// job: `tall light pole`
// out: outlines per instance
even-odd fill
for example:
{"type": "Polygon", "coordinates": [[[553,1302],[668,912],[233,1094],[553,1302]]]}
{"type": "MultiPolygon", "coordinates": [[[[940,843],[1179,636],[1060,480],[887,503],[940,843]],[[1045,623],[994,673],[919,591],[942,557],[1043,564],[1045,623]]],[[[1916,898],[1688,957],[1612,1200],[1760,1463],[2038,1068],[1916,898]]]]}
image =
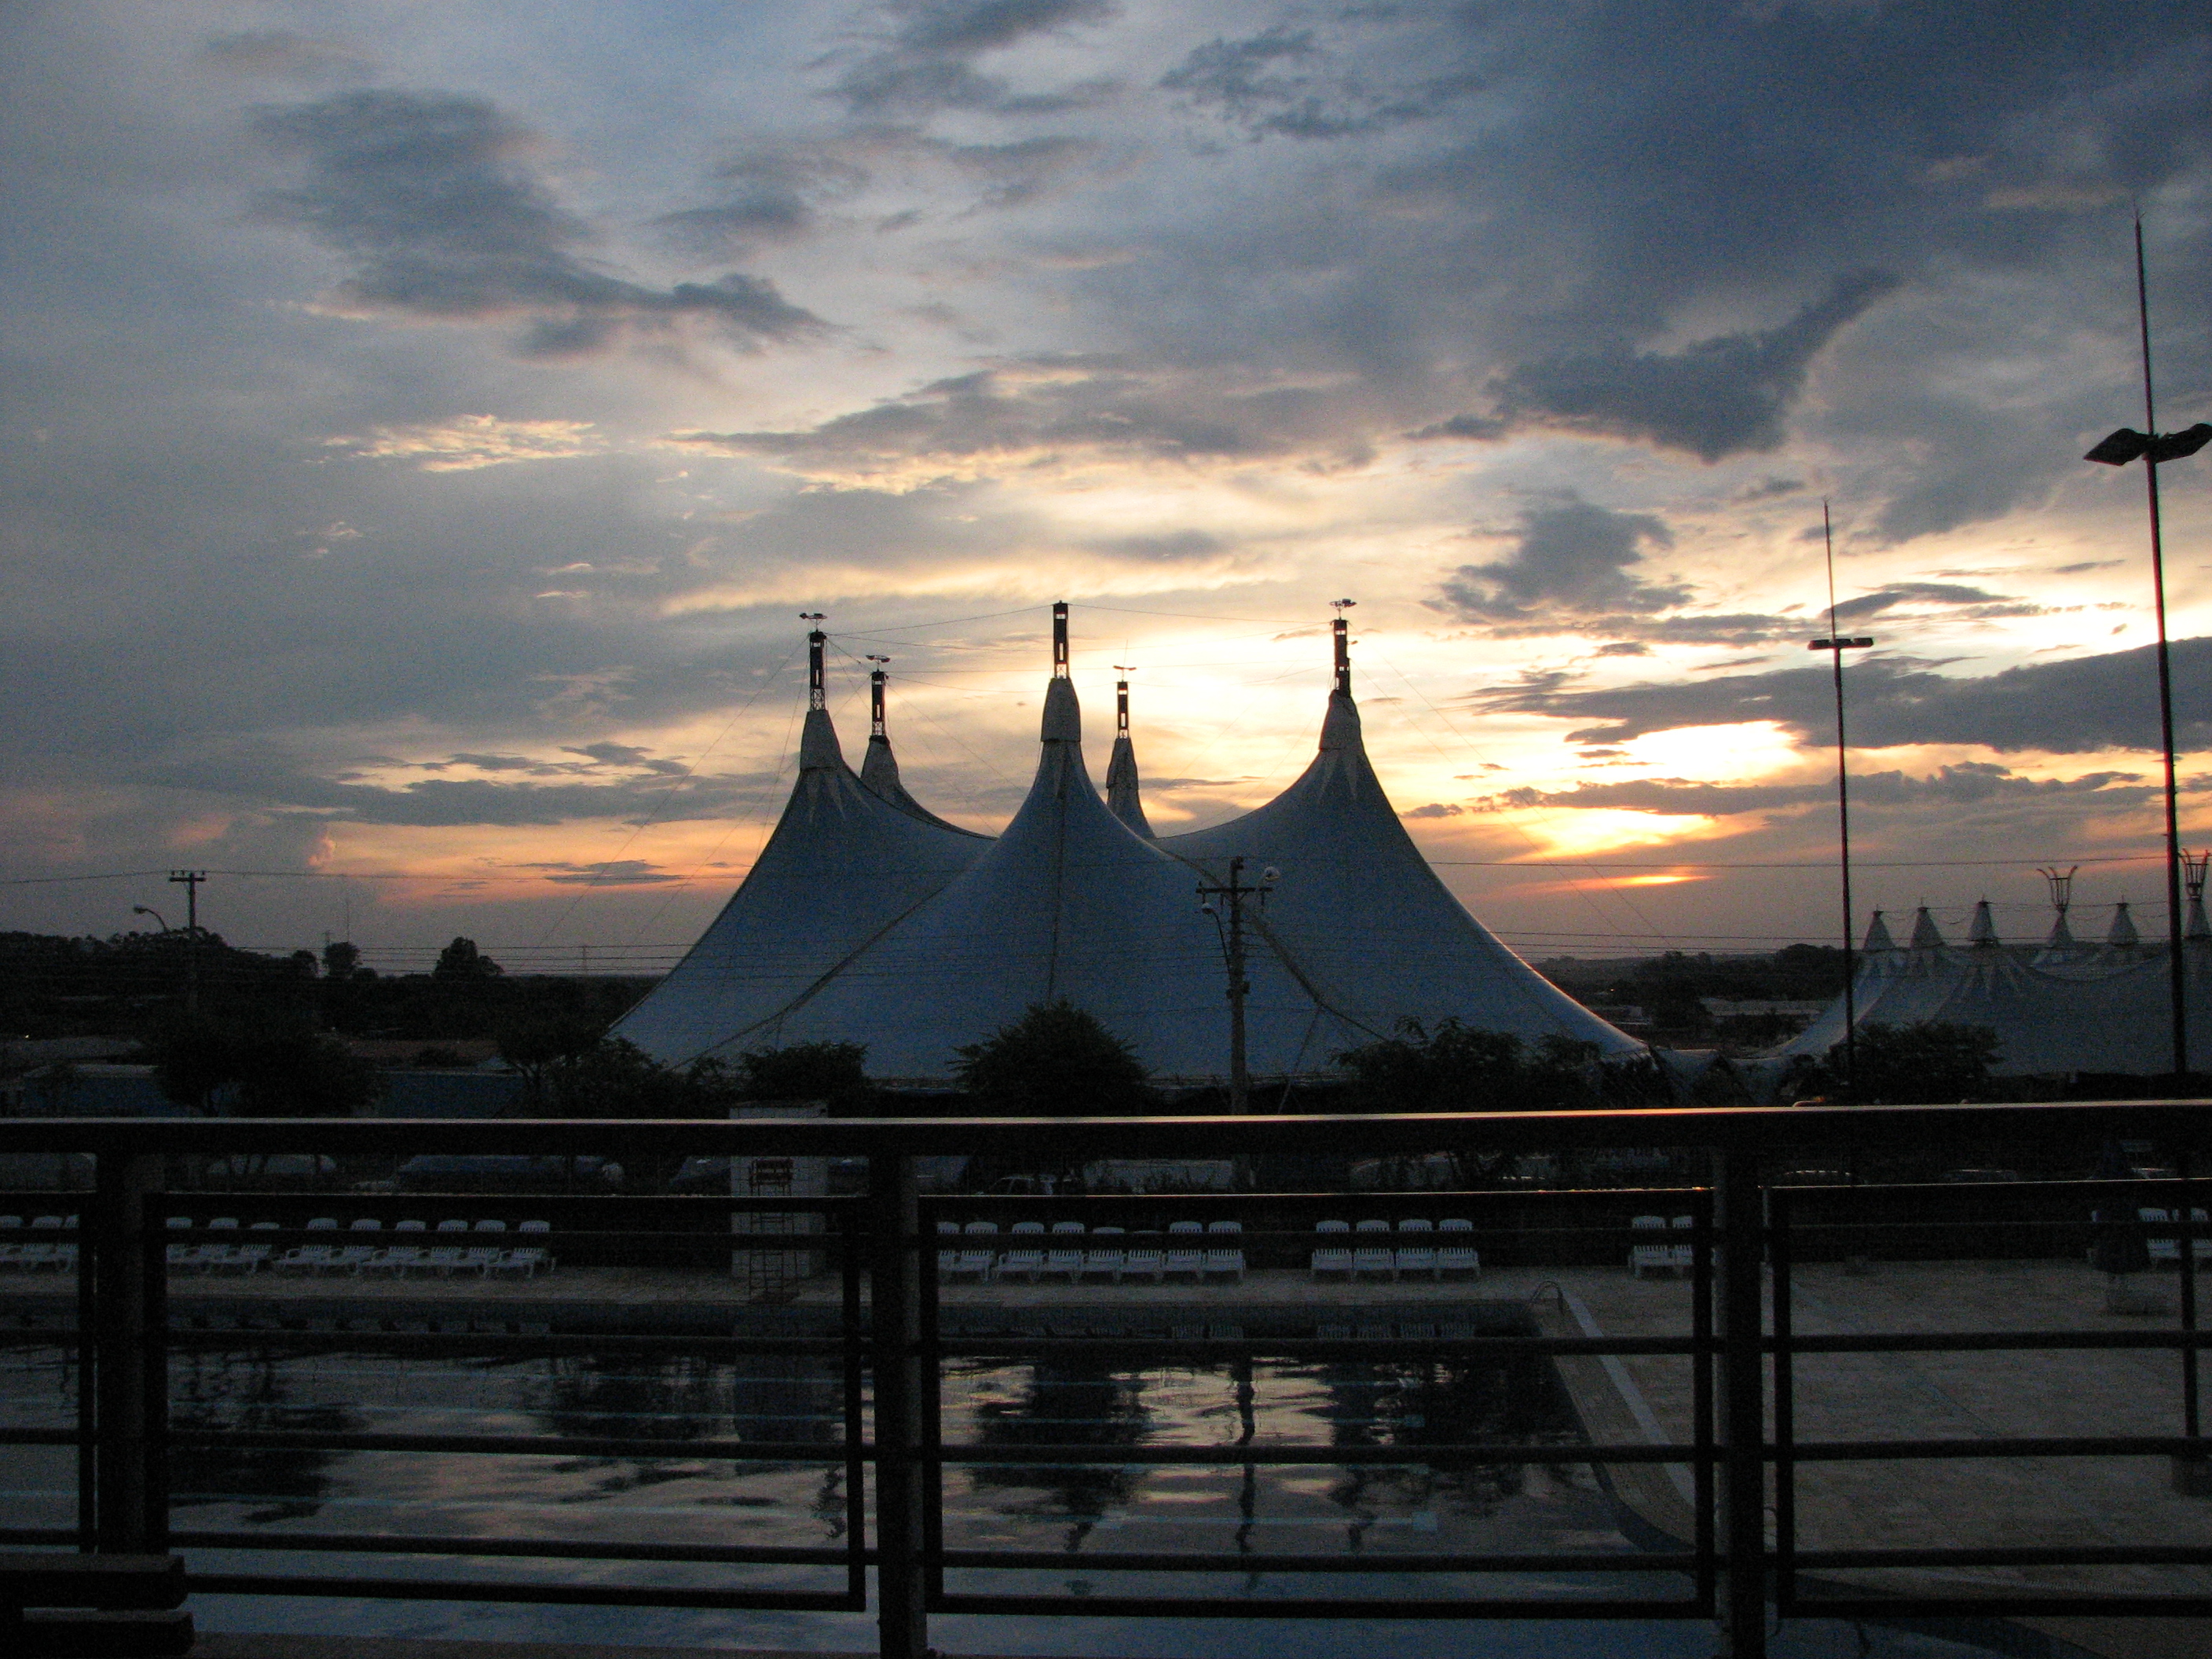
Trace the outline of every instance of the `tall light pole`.
{"type": "Polygon", "coordinates": [[[1249,1085],[1246,1033],[1246,998],[1250,988],[1245,973],[1243,901],[1256,894],[1263,905],[1278,877],[1273,866],[1264,871],[1258,884],[1246,884],[1242,878],[1247,859],[1241,855],[1231,858],[1226,882],[1199,884],[1202,911],[1213,918],[1221,934],[1228,978],[1227,995],[1230,1011],[1230,1109],[1232,1115],[1246,1115],[1249,1109],[1249,1085]]]}
{"type": "Polygon", "coordinates": [[[198,1009],[199,950],[200,937],[197,920],[197,888],[208,878],[206,871],[171,871],[167,878],[170,883],[185,885],[187,894],[187,923],[185,931],[187,942],[185,1011],[188,1016],[196,1016],[198,1009]]]}
{"type": "Polygon", "coordinates": [[[2189,1072],[2181,867],[2175,744],[2158,475],[2160,464],[2194,455],[2212,440],[2212,422],[2201,422],[2179,433],[2160,434],[2157,431],[2142,224],[2139,213],[2133,222],[2141,356],[2146,431],[2119,428],[2085,453],[2086,459],[2118,467],[2141,458],[2145,467],[2156,626],[2156,651],[2165,784],[2166,881],[2169,925],[2169,981],[2173,1073],[2178,1082],[2189,1072]]]}
{"type": "Polygon", "coordinates": [[[1832,656],[1836,723],[1836,745],[1845,1029],[1844,1041],[1846,1091],[1856,1093],[1856,1015],[1853,931],[1855,923],[1850,880],[1846,732],[1842,667],[1844,650],[1872,647],[1875,641],[1872,636],[1843,637],[1838,631],[1831,516],[1827,500],[1822,502],[1830,629],[1828,636],[1808,641],[1808,650],[1827,650],[1832,656]]]}

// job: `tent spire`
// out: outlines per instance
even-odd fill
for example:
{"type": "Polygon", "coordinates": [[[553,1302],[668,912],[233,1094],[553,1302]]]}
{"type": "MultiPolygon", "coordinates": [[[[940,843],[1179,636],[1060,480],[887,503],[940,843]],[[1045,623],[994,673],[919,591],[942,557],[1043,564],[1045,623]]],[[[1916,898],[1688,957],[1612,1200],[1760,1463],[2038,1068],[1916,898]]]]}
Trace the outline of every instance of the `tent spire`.
{"type": "Polygon", "coordinates": [[[2203,902],[2203,893],[2207,882],[2208,868],[2212,866],[2212,850],[2191,853],[2185,851],[2182,855],[2185,879],[2188,897],[2186,938],[2192,939],[2212,939],[2212,921],[2208,921],[2203,902]]]}
{"type": "Polygon", "coordinates": [[[1063,680],[1069,678],[1068,605],[1066,601],[1055,601],[1053,606],[1053,678],[1063,680]]]}
{"type": "Polygon", "coordinates": [[[1069,672],[1068,605],[1064,600],[1053,605],[1053,670],[1045,696],[1041,726],[1041,741],[1079,744],[1081,738],[1080,710],[1069,672]]]}
{"type": "Polygon", "coordinates": [[[824,668],[826,635],[819,625],[824,618],[822,613],[800,613],[800,619],[811,624],[809,633],[808,708],[802,729],[799,761],[801,771],[842,769],[844,763],[841,746],[827,709],[824,668]]]}
{"type": "Polygon", "coordinates": [[[1995,927],[1990,902],[1985,898],[1977,902],[1970,927],[1969,943],[1978,947],[1996,946],[2000,941],[1995,927]]]}
{"type": "Polygon", "coordinates": [[[2131,948],[2140,944],[2140,934],[2131,918],[2129,902],[2124,900],[2118,902],[2106,942],[2110,947],[2131,948]]]}
{"type": "Polygon", "coordinates": [[[1128,829],[1148,840],[1155,836],[1143,810],[1138,770],[1129,726],[1128,675],[1133,669],[1116,664],[1116,732],[1107,774],[1107,799],[1109,811],[1128,829]]]}
{"type": "Polygon", "coordinates": [[[1868,957],[1893,951],[1896,948],[1887,927],[1883,910],[1876,909],[1873,914],[1861,951],[1862,954],[1868,957]]]}
{"type": "Polygon", "coordinates": [[[1344,612],[1358,602],[1349,598],[1330,602],[1336,612],[1332,626],[1334,652],[1334,691],[1349,697],[1352,691],[1349,653],[1348,623],[1344,612]]]}
{"type": "Polygon", "coordinates": [[[865,659],[876,665],[870,674],[871,700],[871,740],[887,739],[885,720],[885,692],[889,658],[871,653],[865,659]]]}

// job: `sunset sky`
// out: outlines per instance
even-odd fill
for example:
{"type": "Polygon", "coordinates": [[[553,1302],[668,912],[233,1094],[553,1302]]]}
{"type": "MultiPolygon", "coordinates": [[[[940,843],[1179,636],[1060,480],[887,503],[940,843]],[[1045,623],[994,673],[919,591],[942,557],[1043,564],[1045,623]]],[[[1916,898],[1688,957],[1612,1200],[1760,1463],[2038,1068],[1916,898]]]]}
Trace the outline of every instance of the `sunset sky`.
{"type": "MultiPolygon", "coordinates": [[[[234,942],[286,950],[346,933],[394,967],[464,932],[511,966],[666,965],[741,878],[788,789],[805,690],[802,610],[829,614],[833,709],[858,760],[870,653],[891,658],[894,733],[912,790],[947,817],[995,830],[1028,784],[1052,599],[1074,605],[1074,673],[1103,775],[1116,664],[1133,665],[1138,750],[1163,834],[1266,800],[1310,757],[1327,685],[1328,601],[1350,597],[1369,747],[1407,826],[1474,911],[1528,955],[1758,947],[1835,934],[1833,776],[1820,522],[1832,500],[1841,624],[1880,641],[1850,663],[1861,910],[1931,902],[1949,926],[1984,896],[2013,936],[2048,927],[2037,863],[2081,861],[2075,931],[2100,933],[2118,898],[2160,926],[2150,581],[2141,477],[2079,459],[2110,428],[2141,424],[2129,214],[2144,217],[2164,427],[2212,418],[2212,32],[2200,3],[1559,0],[1316,6],[1100,0],[894,0],[894,3],[68,3],[0,9],[0,553],[5,569],[0,927],[110,934],[145,902],[182,918],[169,867],[218,870],[203,918],[234,942]]],[[[2212,743],[2212,452],[2163,473],[2183,744],[2212,743]]],[[[2183,811],[2212,837],[2212,766],[2188,755],[2183,811]]]]}

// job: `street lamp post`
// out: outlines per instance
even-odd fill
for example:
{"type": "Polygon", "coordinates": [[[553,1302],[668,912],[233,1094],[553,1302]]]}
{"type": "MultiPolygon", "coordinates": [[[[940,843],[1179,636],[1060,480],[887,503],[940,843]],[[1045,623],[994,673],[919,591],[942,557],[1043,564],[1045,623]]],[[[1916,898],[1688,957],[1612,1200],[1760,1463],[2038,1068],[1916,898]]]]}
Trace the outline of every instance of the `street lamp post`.
{"type": "Polygon", "coordinates": [[[1856,1096],[1856,1017],[1853,933],[1855,925],[1850,881],[1847,754],[1843,675],[1843,653],[1848,649],[1871,648],[1876,641],[1870,636],[1843,637],[1838,632],[1831,520],[1828,502],[1823,498],[1823,527],[1828,591],[1830,629],[1828,636],[1808,641],[1808,649],[1831,653],[1836,716],[1837,770],[1845,1029],[1844,1037],[1845,1092],[1856,1096]]]}
{"type": "Polygon", "coordinates": [[[2163,562],[2158,467],[2162,463],[2193,456],[2212,440],[2212,422],[2199,422],[2186,430],[2160,434],[2156,423],[2142,224],[2138,214],[2133,228],[2146,431],[2119,428],[2087,452],[2083,459],[2118,467],[2142,459],[2145,468],[2156,627],[2156,653],[2163,757],[2172,1067],[2177,1082],[2189,1073],[2181,873],[2175,740],[2163,562]]]}

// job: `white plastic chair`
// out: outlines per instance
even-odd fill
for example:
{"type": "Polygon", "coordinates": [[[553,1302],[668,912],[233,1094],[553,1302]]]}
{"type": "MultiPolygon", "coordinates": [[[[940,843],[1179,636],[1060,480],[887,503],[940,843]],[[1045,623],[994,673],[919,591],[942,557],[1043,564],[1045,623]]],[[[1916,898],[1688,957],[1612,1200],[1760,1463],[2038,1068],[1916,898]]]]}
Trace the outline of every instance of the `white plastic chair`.
{"type": "Polygon", "coordinates": [[[1018,1243],[1025,1238],[1041,1241],[1046,1231],[1045,1224],[1036,1221],[1023,1221],[1013,1224],[1009,1232],[1017,1243],[1001,1255],[996,1274],[1002,1281],[1018,1273],[1025,1275],[1030,1283],[1035,1284],[1046,1266],[1045,1252],[1035,1243],[1018,1243]]]}
{"type": "MultiPolygon", "coordinates": [[[[1325,1274],[1334,1273],[1350,1277],[1353,1269],[1353,1253],[1349,1248],[1326,1246],[1316,1249],[1311,1255],[1310,1269],[1312,1277],[1317,1280],[1325,1274]]],[[[1349,1235],[1352,1231],[1350,1223],[1332,1219],[1317,1222],[1316,1231],[1318,1234],[1334,1235],[1338,1234],[1349,1235]]]]}
{"type": "MultiPolygon", "coordinates": [[[[1353,1273],[1354,1279],[1366,1274],[1378,1273],[1389,1275],[1395,1282],[1396,1276],[1395,1253],[1387,1246],[1362,1245],[1355,1243],[1353,1273]]],[[[1389,1220],[1370,1218],[1358,1222],[1354,1230],[1356,1235],[1389,1234],[1392,1231],[1389,1220]]]]}
{"type": "Polygon", "coordinates": [[[1189,1273],[1194,1281],[1202,1282],[1205,1271],[1205,1250],[1178,1241],[1194,1235],[1204,1237],[1204,1224],[1194,1219],[1175,1221],[1170,1224],[1163,1276],[1182,1273],[1189,1273]]]}
{"type": "Polygon", "coordinates": [[[1463,1218],[1442,1219],[1438,1224],[1438,1278],[1460,1272],[1479,1279],[1480,1276],[1480,1252],[1472,1244],[1443,1237],[1449,1235],[1472,1235],[1474,1231],[1473,1221],[1463,1218]]]}
{"type": "Polygon", "coordinates": [[[302,1245],[287,1251],[272,1264],[274,1271],[282,1273],[321,1273],[337,1255],[336,1247],[322,1245],[302,1245]]]}
{"type": "Polygon", "coordinates": [[[517,1230],[520,1235],[529,1236],[535,1242],[508,1252],[508,1261],[526,1262],[530,1277],[541,1271],[550,1273],[558,1266],[550,1249],[550,1223],[542,1219],[522,1220],[517,1230]]]}
{"type": "MultiPolygon", "coordinates": [[[[941,1248],[936,1252],[936,1272],[940,1280],[949,1279],[959,1271],[959,1252],[957,1249],[941,1248]]],[[[949,1220],[939,1219],[936,1224],[936,1232],[941,1237],[957,1237],[960,1231],[958,1224],[949,1220]]]]}
{"type": "Polygon", "coordinates": [[[1422,1218],[1400,1218],[1398,1231],[1401,1238],[1412,1235],[1417,1241],[1411,1244],[1402,1244],[1396,1249],[1395,1269],[1398,1279],[1402,1279],[1409,1273],[1426,1273],[1433,1282],[1437,1277],[1437,1260],[1436,1249],[1429,1239],[1434,1230],[1431,1221],[1422,1218]]]}
{"type": "MultiPolygon", "coordinates": [[[[973,1274],[979,1282],[988,1282],[993,1275],[997,1258],[995,1243],[972,1243],[963,1246],[957,1255],[957,1271],[963,1275],[973,1274]]],[[[999,1231],[997,1223],[990,1220],[975,1220],[966,1224],[963,1235],[974,1240],[994,1240],[999,1231]]]]}
{"type": "Polygon", "coordinates": [[[438,1234],[467,1233],[470,1230],[470,1224],[464,1218],[449,1218],[439,1222],[434,1230],[438,1234]]]}
{"type": "Polygon", "coordinates": [[[1111,1237],[1116,1243],[1086,1251],[1082,1271],[1084,1278],[1100,1273],[1110,1275],[1113,1283],[1119,1285],[1126,1265],[1126,1251],[1119,1241],[1126,1236],[1126,1230],[1119,1226],[1102,1225],[1093,1231],[1091,1236],[1093,1241],[1111,1237]]]}
{"type": "MultiPolygon", "coordinates": [[[[1678,1271],[1686,1274],[1693,1271],[1695,1267],[1695,1244],[1686,1240],[1675,1243],[1670,1246],[1670,1265],[1678,1271]]],[[[1673,1218],[1670,1224],[1672,1229],[1679,1232],[1689,1232],[1695,1227],[1695,1218],[1685,1215],[1673,1218]]]]}
{"type": "MultiPolygon", "coordinates": [[[[1085,1252],[1079,1245],[1071,1246],[1065,1243],[1054,1243],[1048,1246],[1043,1272],[1048,1274],[1064,1274],[1071,1284],[1079,1281],[1083,1271],[1085,1252]]],[[[1054,1239],[1079,1238],[1085,1231],[1085,1224],[1075,1221],[1062,1221],[1052,1224],[1050,1233],[1054,1239]]]]}
{"type": "MultiPolygon", "coordinates": [[[[192,1265],[198,1258],[198,1245],[191,1243],[171,1243],[166,1248],[165,1261],[170,1269],[180,1269],[192,1265]]],[[[166,1227],[170,1231],[189,1231],[194,1225],[190,1217],[171,1216],[167,1218],[166,1227]]]]}
{"type": "MultiPolygon", "coordinates": [[[[1632,1277],[1642,1279],[1650,1271],[1668,1269],[1672,1266],[1671,1248],[1668,1243],[1632,1243],[1628,1255],[1628,1263],[1632,1277]]],[[[1656,1215],[1640,1215],[1632,1218],[1632,1226],[1636,1232],[1658,1231],[1663,1236],[1668,1225],[1666,1218],[1656,1215]]]]}
{"type": "MultiPolygon", "coordinates": [[[[1245,1255],[1240,1246],[1210,1246],[1206,1253],[1205,1273],[1209,1277],[1217,1273],[1229,1274],[1235,1282],[1242,1283],[1246,1271],[1245,1255]]],[[[1206,1226],[1209,1237],[1241,1235],[1243,1230],[1240,1220],[1215,1220],[1206,1226]]]]}
{"type": "MultiPolygon", "coordinates": [[[[2177,1236],[2151,1236],[2146,1240],[2149,1259],[2153,1265],[2179,1265],[2180,1258],[2180,1243],[2177,1236]]],[[[2172,1218],[2164,1208],[2145,1208],[2138,1209],[2139,1222],[2154,1224],[2169,1224],[2172,1218]]]]}
{"type": "Polygon", "coordinates": [[[1126,1252],[1121,1273],[1121,1280],[1141,1275],[1147,1277],[1156,1285],[1162,1282],[1165,1269],[1165,1253],[1156,1242],[1158,1234],[1139,1234],[1126,1252]]]}

